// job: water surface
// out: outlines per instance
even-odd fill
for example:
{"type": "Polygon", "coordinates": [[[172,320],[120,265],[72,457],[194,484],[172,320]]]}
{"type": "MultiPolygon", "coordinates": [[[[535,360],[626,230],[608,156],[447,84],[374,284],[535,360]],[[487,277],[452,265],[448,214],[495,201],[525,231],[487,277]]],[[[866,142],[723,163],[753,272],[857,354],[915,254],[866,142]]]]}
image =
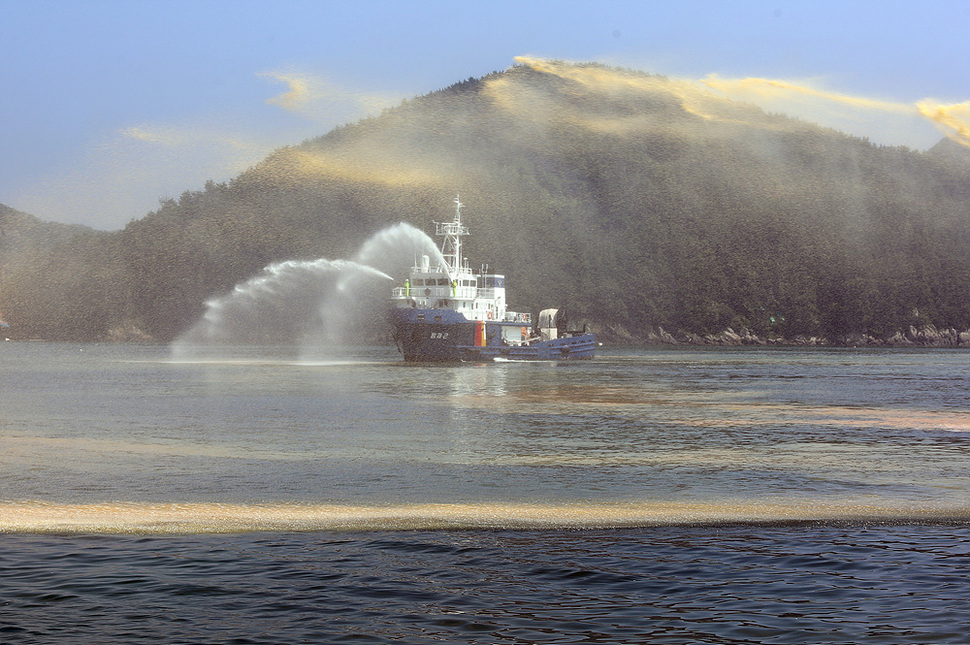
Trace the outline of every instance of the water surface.
{"type": "Polygon", "coordinates": [[[310,357],[301,349],[243,348],[179,358],[158,346],[3,343],[0,347],[0,643],[155,643],[456,642],[479,643],[966,643],[970,569],[970,395],[966,352],[937,350],[711,349],[605,350],[597,360],[569,364],[519,363],[449,366],[404,366],[391,348],[364,348],[310,357]]]}
{"type": "Polygon", "coordinates": [[[607,351],[597,360],[572,363],[501,363],[449,366],[408,366],[388,348],[354,349],[309,360],[288,349],[238,348],[211,356],[173,359],[164,346],[56,345],[22,343],[2,345],[6,380],[0,399],[4,414],[0,426],[0,526],[18,530],[68,530],[71,516],[81,529],[155,530],[163,525],[178,530],[281,528],[345,527],[357,520],[368,526],[628,526],[720,520],[837,519],[963,519],[970,516],[970,389],[965,352],[874,350],[693,350],[607,351]]]}

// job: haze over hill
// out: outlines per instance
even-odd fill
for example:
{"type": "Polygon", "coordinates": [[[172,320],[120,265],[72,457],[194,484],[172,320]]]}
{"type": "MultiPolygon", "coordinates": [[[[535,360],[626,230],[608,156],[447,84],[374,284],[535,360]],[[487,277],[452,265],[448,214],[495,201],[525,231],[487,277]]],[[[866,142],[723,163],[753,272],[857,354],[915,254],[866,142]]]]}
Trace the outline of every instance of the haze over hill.
{"type": "MultiPolygon", "coordinates": [[[[31,253],[4,254],[0,267],[0,309],[18,336],[58,339],[150,338],[169,341],[190,327],[204,311],[206,300],[226,293],[273,261],[349,258],[376,231],[402,221],[430,231],[432,220],[448,218],[454,195],[460,192],[471,233],[467,251],[473,262],[485,261],[507,275],[513,309],[562,305],[606,331],[643,337],[660,329],[698,335],[745,329],[761,337],[824,336],[834,341],[863,333],[880,338],[914,327],[970,329],[970,152],[959,131],[926,153],[886,146],[733,101],[687,82],[600,65],[524,60],[518,66],[407,101],[385,113],[277,152],[226,184],[210,183],[111,235],[84,230],[61,242],[31,244],[31,253]]],[[[25,234],[25,219],[0,220],[0,241],[25,234]]]]}

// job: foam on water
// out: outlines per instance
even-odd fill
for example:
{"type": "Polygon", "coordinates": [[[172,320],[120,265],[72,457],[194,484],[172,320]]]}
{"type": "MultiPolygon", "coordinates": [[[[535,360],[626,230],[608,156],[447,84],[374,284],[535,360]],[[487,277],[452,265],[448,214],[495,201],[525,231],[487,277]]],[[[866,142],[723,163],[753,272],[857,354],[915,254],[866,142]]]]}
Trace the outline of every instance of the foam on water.
{"type": "Polygon", "coordinates": [[[712,503],[670,502],[543,504],[418,504],[378,506],[271,504],[171,503],[147,504],[128,503],[64,504],[37,502],[9,502],[0,504],[0,533],[95,533],[114,534],[219,533],[269,531],[365,531],[467,529],[583,529],[647,527],[652,526],[839,521],[894,522],[970,520],[970,507],[957,505],[923,506],[876,504],[861,498],[848,497],[825,502],[788,500],[771,501],[729,500],[712,503]]]}

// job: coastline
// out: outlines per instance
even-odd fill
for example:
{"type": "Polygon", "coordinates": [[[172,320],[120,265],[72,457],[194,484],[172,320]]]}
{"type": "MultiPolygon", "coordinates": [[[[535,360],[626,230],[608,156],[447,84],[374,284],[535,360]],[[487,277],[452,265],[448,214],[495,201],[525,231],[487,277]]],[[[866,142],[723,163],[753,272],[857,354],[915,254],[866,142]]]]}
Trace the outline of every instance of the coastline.
{"type": "Polygon", "coordinates": [[[970,330],[959,331],[954,328],[938,329],[934,324],[919,327],[911,326],[906,331],[898,330],[886,336],[876,336],[865,333],[857,333],[834,337],[797,335],[791,338],[776,335],[760,336],[745,328],[736,331],[730,327],[718,333],[702,335],[681,330],[672,333],[660,327],[650,329],[644,334],[633,334],[622,327],[606,326],[596,328],[597,336],[609,342],[637,345],[738,346],[851,347],[915,347],[970,348],[970,330]]]}
{"type": "MultiPolygon", "coordinates": [[[[699,334],[682,330],[671,332],[661,327],[649,328],[644,332],[633,332],[620,325],[589,323],[589,329],[604,343],[616,345],[643,346],[768,346],[791,347],[878,347],[896,348],[917,347],[970,349],[970,329],[960,331],[955,328],[940,329],[933,325],[915,326],[886,335],[878,336],[866,333],[855,333],[835,337],[799,335],[789,337],[774,335],[761,336],[746,328],[736,329],[729,327],[717,333],[699,334]]],[[[106,337],[94,339],[4,338],[0,341],[25,342],[75,342],[156,344],[170,342],[156,338],[136,327],[118,327],[110,330],[106,337]]],[[[390,332],[351,339],[349,344],[393,344],[390,332]]]]}

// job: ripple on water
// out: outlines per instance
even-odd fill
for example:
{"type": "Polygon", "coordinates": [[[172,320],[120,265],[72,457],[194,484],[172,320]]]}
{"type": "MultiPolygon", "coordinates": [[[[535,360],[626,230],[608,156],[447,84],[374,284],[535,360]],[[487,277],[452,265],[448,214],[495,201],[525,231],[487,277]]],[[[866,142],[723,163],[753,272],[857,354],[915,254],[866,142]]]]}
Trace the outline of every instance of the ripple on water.
{"type": "Polygon", "coordinates": [[[0,596],[5,599],[2,634],[6,640],[27,643],[82,641],[112,644],[166,641],[279,643],[328,642],[354,637],[372,641],[504,643],[630,642],[898,643],[902,642],[965,643],[966,599],[970,590],[970,527],[967,523],[881,524],[838,523],[759,526],[731,525],[583,531],[486,531],[254,534],[138,537],[120,536],[72,537],[25,535],[5,536],[0,596]]]}

